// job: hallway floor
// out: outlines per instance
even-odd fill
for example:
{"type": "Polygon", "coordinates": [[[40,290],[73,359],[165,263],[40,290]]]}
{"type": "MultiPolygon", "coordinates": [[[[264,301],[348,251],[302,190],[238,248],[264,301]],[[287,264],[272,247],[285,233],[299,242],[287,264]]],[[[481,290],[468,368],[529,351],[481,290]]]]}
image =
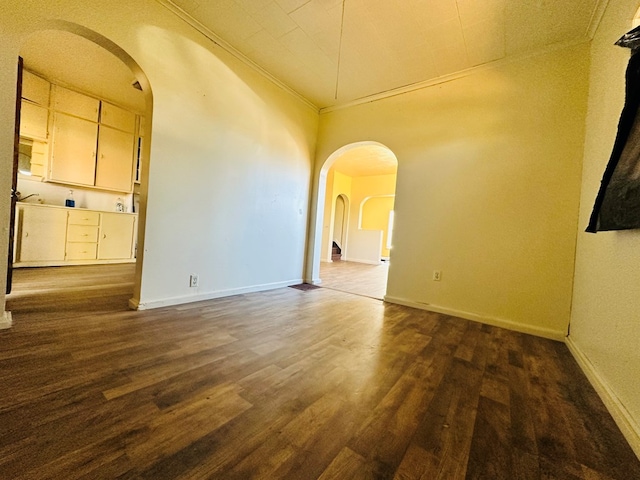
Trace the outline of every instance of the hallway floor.
{"type": "Polygon", "coordinates": [[[370,265],[361,263],[344,261],[338,261],[332,263],[322,262],[320,268],[320,277],[322,281],[321,286],[327,288],[349,293],[370,297],[382,300],[386,292],[389,263],[385,262],[380,265],[370,265]]]}

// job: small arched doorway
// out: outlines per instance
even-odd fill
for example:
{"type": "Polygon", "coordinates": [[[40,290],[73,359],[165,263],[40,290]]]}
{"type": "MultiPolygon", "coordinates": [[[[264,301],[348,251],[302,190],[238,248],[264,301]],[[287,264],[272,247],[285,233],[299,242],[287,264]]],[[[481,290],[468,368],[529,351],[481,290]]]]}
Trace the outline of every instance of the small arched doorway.
{"type": "Polygon", "coordinates": [[[385,240],[388,236],[388,211],[383,228],[363,221],[362,209],[368,198],[395,198],[397,159],[389,148],[377,142],[359,142],[344,146],[336,151],[325,161],[319,176],[316,215],[316,225],[323,225],[315,234],[312,254],[312,283],[321,283],[325,286],[335,286],[336,268],[330,270],[328,265],[332,263],[332,247],[336,244],[340,246],[342,275],[354,275],[351,283],[346,277],[339,280],[342,290],[382,299],[386,291],[386,270],[390,255],[384,253],[385,240]],[[367,270],[374,271],[373,266],[382,265],[377,271],[378,281],[367,276],[367,270]],[[345,215],[340,215],[341,201],[345,204],[345,215]],[[385,275],[379,274],[384,269],[385,275]]]}
{"type": "Polygon", "coordinates": [[[342,260],[342,256],[346,253],[347,243],[348,211],[348,199],[344,194],[340,194],[336,197],[334,211],[333,231],[331,237],[331,247],[332,245],[331,258],[332,261],[338,261],[342,260]]]}

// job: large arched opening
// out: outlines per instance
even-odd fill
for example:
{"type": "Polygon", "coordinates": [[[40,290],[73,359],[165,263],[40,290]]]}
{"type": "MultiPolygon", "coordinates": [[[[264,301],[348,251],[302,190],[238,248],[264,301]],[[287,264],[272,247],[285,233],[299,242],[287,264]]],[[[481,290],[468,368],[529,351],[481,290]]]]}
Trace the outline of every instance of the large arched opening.
{"type": "Polygon", "coordinates": [[[320,172],[317,188],[316,225],[322,226],[315,231],[312,270],[313,283],[318,283],[353,293],[376,292],[369,295],[382,299],[386,290],[386,270],[391,257],[388,243],[395,192],[397,168],[397,158],[389,148],[377,142],[367,141],[349,144],[337,150],[326,159],[320,172]],[[376,271],[372,266],[381,266],[376,271]]]}

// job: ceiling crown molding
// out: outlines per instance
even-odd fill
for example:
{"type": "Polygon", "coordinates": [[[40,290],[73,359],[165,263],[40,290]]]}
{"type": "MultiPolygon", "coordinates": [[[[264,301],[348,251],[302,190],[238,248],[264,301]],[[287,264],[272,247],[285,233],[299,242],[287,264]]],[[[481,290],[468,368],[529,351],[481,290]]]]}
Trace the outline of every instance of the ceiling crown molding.
{"type": "Polygon", "coordinates": [[[196,30],[210,41],[227,52],[240,61],[251,68],[274,84],[293,96],[318,113],[319,108],[309,100],[274,76],[244,55],[206,26],[200,22],[170,0],[155,0],[160,4],[196,30]]]}

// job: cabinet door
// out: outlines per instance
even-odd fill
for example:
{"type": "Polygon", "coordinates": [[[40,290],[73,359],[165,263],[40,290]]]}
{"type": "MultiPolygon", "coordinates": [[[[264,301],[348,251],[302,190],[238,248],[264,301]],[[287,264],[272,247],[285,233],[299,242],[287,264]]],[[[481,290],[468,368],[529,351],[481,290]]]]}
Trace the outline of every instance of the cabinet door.
{"type": "Polygon", "coordinates": [[[104,260],[113,259],[128,259],[133,257],[133,245],[134,231],[136,216],[134,215],[111,213],[102,213],[102,218],[101,233],[99,241],[98,254],[98,259],[104,260]]]}
{"type": "Polygon", "coordinates": [[[23,100],[21,103],[20,135],[24,137],[46,140],[48,132],[47,128],[48,116],[48,109],[46,108],[23,100]]]}
{"type": "Polygon", "coordinates": [[[132,191],[133,158],[134,156],[134,135],[102,125],[100,127],[98,146],[99,145],[98,157],[96,169],[96,175],[95,186],[124,192],[128,192],[132,191]]]}
{"type": "Polygon", "coordinates": [[[96,148],[98,129],[97,124],[61,113],[54,113],[53,144],[49,179],[62,182],[87,185],[94,185],[95,174],[96,148]]]}
{"type": "Polygon", "coordinates": [[[18,243],[16,253],[16,262],[43,261],[61,261],[65,258],[66,224],[67,214],[65,210],[61,209],[33,206],[34,207],[19,206],[17,218],[18,224],[18,243]]]}
{"type": "Polygon", "coordinates": [[[98,120],[100,101],[91,97],[67,89],[56,85],[54,92],[54,110],[76,116],[90,121],[97,122],[98,120]]]}
{"type": "Polygon", "coordinates": [[[134,134],[136,117],[134,113],[128,111],[103,101],[101,106],[100,123],[105,125],[125,131],[134,134]]]}
{"type": "Polygon", "coordinates": [[[33,74],[26,70],[23,70],[22,97],[23,98],[40,105],[47,107],[49,106],[50,90],[50,83],[46,80],[33,74]]]}

